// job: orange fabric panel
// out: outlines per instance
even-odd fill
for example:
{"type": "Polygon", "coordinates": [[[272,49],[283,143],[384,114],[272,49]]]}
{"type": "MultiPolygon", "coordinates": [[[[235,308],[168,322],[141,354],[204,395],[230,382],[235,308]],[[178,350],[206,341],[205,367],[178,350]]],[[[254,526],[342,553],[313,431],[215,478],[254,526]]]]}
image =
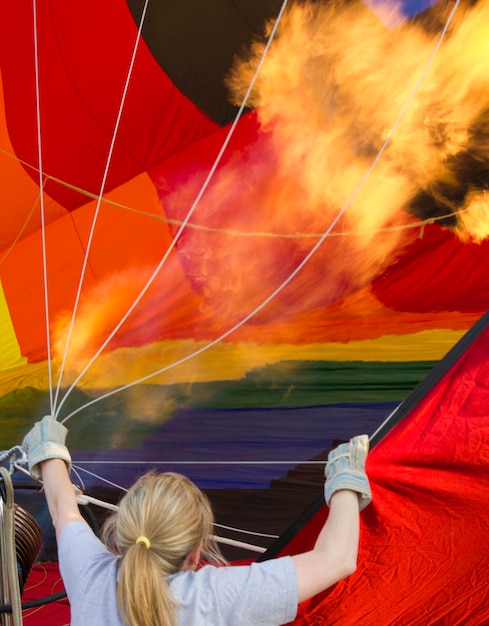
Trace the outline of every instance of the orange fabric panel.
{"type": "MultiPolygon", "coordinates": [[[[39,186],[27,173],[15,154],[10,140],[3,108],[3,88],[0,74],[0,181],[2,216],[0,223],[0,264],[9,251],[9,247],[19,239],[40,228],[41,221],[39,203],[39,186]]],[[[53,200],[45,195],[44,200],[45,219],[48,223],[66,214],[66,210],[53,200]]],[[[33,176],[37,175],[33,172],[33,176]]]]}
{"type": "MultiPolygon", "coordinates": [[[[165,222],[154,218],[157,200],[151,196],[151,184],[146,177],[140,177],[118,191],[126,201],[138,197],[151,216],[105,204],[101,208],[95,229],[75,328],[85,325],[83,334],[90,337],[90,344],[98,346],[125,312],[144,285],[170,244],[169,230],[165,222]]],[[[30,361],[45,358],[46,350],[41,234],[37,232],[24,240],[16,246],[0,268],[8,305],[22,352],[30,361]]],[[[47,266],[50,317],[54,341],[63,337],[73,308],[96,201],[49,225],[46,230],[47,266]]],[[[129,345],[147,342],[149,336],[173,333],[180,319],[189,320],[180,311],[190,306],[195,311],[197,305],[175,255],[171,254],[162,273],[157,279],[128,325],[132,330],[125,340],[129,345]]],[[[110,199],[116,203],[120,198],[115,192],[110,199]]]]}

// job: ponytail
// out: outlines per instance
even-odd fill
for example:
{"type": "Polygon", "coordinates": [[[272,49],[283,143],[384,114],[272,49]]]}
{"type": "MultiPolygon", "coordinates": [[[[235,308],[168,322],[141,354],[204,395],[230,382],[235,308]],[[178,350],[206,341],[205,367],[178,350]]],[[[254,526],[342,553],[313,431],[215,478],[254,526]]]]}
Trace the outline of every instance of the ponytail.
{"type": "Polygon", "coordinates": [[[125,554],[120,566],[117,593],[119,611],[124,622],[128,626],[174,626],[176,622],[176,615],[177,605],[173,598],[168,584],[162,574],[159,564],[148,549],[143,544],[134,544],[125,554]]]}

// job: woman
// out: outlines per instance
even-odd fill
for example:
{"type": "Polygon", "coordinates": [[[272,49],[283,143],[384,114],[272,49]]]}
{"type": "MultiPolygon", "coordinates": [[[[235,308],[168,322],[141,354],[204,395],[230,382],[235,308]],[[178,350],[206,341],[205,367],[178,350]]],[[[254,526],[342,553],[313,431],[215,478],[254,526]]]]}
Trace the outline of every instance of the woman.
{"type": "Polygon", "coordinates": [[[104,528],[103,536],[111,551],[93,533],[80,514],[69,474],[71,458],[65,443],[67,429],[48,415],[37,423],[25,437],[23,446],[27,453],[31,473],[43,481],[47,502],[56,532],[60,569],[71,606],[71,626],[161,626],[278,625],[293,621],[300,602],[322,591],[355,571],[359,538],[359,511],[371,501],[371,493],[364,466],[368,448],[368,438],[365,434],[337,447],[330,453],[326,467],[325,498],[330,509],[328,518],[312,550],[290,557],[283,557],[247,566],[218,567],[210,565],[197,568],[202,555],[215,561],[216,552],[211,543],[213,516],[207,497],[189,480],[178,474],[145,474],[121,500],[119,510],[104,528]]]}

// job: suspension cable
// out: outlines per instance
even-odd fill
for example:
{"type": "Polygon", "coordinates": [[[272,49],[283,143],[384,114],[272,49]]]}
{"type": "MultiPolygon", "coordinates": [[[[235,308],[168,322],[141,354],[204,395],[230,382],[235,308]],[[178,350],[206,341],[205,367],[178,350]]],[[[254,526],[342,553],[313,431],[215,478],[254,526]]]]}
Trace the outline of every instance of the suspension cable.
{"type": "MultiPolygon", "coordinates": [[[[457,10],[460,0],[456,0],[445,25],[429,58],[413,88],[396,121],[386,138],[382,146],[350,196],[324,233],[303,259],[282,283],[265,299],[254,309],[231,328],[212,341],[191,353],[164,367],[110,391],[86,403],[71,413],[62,420],[63,423],[84,409],[100,401],[124,390],[146,381],[175,367],[186,362],[208,350],[228,337],[254,317],[274,299],[296,276],[320,248],[361,190],[391,141],[419,90],[431,66],[457,10]]],[[[185,220],[179,232],[184,229],[185,220]]],[[[79,379],[79,377],[69,390],[71,390],[79,379]]],[[[190,211],[187,217],[191,215],[190,211]]]]}
{"type": "Polygon", "coordinates": [[[86,365],[66,392],[57,409],[55,417],[57,417],[62,406],[79,381],[102,352],[127,319],[143,297],[166,262],[177,243],[206,191],[229,144],[248,101],[271,45],[286,7],[288,0],[284,0],[266,45],[239,109],[209,172],[185,218],[178,229],[167,250],[150,277],[122,318],[86,365]]]}
{"type": "Polygon", "coordinates": [[[41,121],[40,102],[39,61],[39,52],[37,18],[37,1],[33,0],[32,8],[33,10],[33,33],[36,105],[36,122],[39,178],[39,194],[41,225],[42,253],[43,275],[43,285],[45,316],[45,323],[47,352],[50,405],[51,411],[54,409],[53,394],[51,343],[50,324],[49,305],[47,259],[45,216],[43,174],[42,147],[41,121]]]}
{"type": "Polygon", "coordinates": [[[130,81],[134,67],[136,55],[139,45],[143,25],[149,0],[145,1],[131,58],[113,132],[99,193],[87,243],[72,314],[69,327],[65,348],[59,373],[54,404],[54,408],[51,413],[56,418],[57,413],[56,406],[61,386],[61,383],[67,358],[77,312],[81,295],[81,291],[84,281],[96,224],[100,210],[102,197],[104,193],[110,165],[111,165],[112,157],[125,103],[130,81]]]}

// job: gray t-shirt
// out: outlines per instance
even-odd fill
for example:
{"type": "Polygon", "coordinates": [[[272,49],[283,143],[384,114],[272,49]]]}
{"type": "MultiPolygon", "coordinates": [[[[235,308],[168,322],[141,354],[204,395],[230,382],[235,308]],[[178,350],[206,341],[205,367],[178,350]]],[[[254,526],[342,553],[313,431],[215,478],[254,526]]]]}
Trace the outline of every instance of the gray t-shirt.
{"type": "MultiPolygon", "coordinates": [[[[195,572],[191,571],[180,572],[170,578],[170,586],[176,600],[181,607],[178,626],[277,626],[292,621],[296,615],[298,604],[297,580],[291,557],[283,557],[260,563],[243,566],[216,567],[207,565],[195,572]]],[[[116,593],[118,557],[110,553],[84,522],[70,522],[61,532],[58,548],[58,554],[60,569],[71,606],[71,626],[124,626],[118,611],[116,593]]]]}

